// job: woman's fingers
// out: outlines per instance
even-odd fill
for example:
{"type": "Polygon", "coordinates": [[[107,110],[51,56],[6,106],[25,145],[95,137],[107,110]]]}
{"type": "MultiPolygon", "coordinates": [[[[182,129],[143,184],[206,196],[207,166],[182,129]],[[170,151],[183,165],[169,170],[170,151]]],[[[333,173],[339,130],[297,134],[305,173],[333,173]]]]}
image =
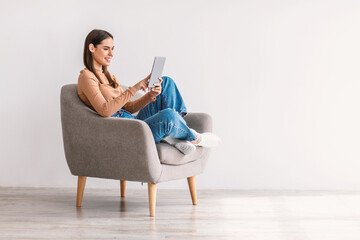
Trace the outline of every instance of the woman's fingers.
{"type": "Polygon", "coordinates": [[[141,88],[143,91],[146,91],[147,87],[147,84],[143,82],[142,81],[141,88]]]}
{"type": "Polygon", "coordinates": [[[155,87],[155,88],[152,89],[158,92],[161,92],[161,88],[162,90],[161,85],[156,84],[156,86],[154,83],[155,87]]]}
{"type": "Polygon", "coordinates": [[[159,87],[158,87],[154,88],[153,92],[154,91],[160,94],[161,92],[161,88],[159,87]]]}
{"type": "MultiPolygon", "coordinates": [[[[161,79],[163,78],[159,78],[160,82],[158,83],[154,83],[154,87],[152,88],[148,88],[148,91],[152,93],[151,94],[152,96],[156,96],[160,94],[162,90],[161,84],[163,80],[161,79]]],[[[150,78],[150,75],[149,76],[150,78]]]]}

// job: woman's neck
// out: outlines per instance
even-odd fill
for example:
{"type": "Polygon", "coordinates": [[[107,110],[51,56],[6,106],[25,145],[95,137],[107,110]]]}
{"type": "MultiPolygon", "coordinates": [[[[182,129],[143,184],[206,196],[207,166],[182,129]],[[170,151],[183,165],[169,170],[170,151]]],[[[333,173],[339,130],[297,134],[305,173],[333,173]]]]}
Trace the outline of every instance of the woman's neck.
{"type": "Polygon", "coordinates": [[[102,67],[103,66],[99,64],[95,61],[93,61],[93,66],[95,71],[99,71],[102,72],[103,71],[102,67]]]}

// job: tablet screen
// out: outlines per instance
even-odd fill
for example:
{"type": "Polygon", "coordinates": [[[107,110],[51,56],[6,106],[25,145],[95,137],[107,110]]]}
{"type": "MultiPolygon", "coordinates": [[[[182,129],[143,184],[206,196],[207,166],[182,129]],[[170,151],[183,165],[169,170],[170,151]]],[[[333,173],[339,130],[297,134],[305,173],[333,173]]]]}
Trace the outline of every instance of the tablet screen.
{"type": "Polygon", "coordinates": [[[157,78],[160,78],[162,75],[163,70],[165,61],[167,59],[164,57],[160,57],[156,56],[154,60],[152,69],[150,78],[148,87],[151,88],[155,87],[154,84],[154,83],[158,83],[161,81],[157,78]]]}

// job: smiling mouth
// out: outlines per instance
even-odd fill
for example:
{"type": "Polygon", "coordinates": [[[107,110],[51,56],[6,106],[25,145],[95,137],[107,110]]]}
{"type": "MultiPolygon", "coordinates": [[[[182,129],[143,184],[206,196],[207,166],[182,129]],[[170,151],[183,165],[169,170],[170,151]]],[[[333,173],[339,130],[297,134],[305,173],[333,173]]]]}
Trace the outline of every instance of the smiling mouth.
{"type": "Polygon", "coordinates": [[[112,58],[106,58],[104,59],[108,62],[110,62],[112,58]]]}

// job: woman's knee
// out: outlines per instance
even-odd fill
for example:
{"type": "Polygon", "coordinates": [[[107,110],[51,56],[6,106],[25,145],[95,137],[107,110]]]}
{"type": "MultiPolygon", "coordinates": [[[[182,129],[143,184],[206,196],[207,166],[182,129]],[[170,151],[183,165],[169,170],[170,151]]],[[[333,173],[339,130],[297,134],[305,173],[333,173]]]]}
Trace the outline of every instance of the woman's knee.
{"type": "Polygon", "coordinates": [[[165,85],[174,84],[174,80],[171,78],[167,76],[162,76],[163,81],[162,84],[163,89],[165,85]]]}

